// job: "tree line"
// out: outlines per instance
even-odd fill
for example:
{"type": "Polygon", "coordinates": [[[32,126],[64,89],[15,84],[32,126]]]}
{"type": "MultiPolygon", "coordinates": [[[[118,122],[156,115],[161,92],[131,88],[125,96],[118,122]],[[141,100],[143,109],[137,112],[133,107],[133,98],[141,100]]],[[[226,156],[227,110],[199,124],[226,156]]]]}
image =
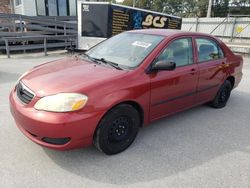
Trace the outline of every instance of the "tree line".
{"type": "MultiPolygon", "coordinates": [[[[140,8],[156,11],[183,17],[205,17],[207,13],[208,4],[209,0],[135,0],[135,7],[140,8]]],[[[239,14],[243,15],[250,14],[250,0],[213,0],[212,12],[212,16],[215,17],[224,17],[228,15],[229,14],[239,14]]],[[[124,0],[121,4],[129,6],[133,6],[133,0],[124,0]]]]}

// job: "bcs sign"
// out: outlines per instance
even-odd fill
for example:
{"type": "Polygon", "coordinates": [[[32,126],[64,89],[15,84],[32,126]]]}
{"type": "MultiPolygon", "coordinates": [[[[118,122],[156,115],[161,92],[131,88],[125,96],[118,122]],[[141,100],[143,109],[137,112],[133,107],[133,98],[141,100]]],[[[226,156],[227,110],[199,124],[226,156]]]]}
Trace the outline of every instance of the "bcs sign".
{"type": "Polygon", "coordinates": [[[166,24],[167,19],[166,17],[162,17],[158,16],[152,17],[154,16],[150,14],[146,16],[145,21],[142,22],[143,27],[144,26],[155,27],[160,28],[164,28],[166,24]]]}

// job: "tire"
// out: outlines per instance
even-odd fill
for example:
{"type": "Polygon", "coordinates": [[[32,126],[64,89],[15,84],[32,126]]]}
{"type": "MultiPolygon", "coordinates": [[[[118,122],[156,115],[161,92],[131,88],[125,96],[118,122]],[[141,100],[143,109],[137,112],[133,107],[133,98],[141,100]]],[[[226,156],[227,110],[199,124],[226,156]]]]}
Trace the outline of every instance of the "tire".
{"type": "Polygon", "coordinates": [[[139,130],[140,124],[140,117],[138,112],[133,106],[126,104],[122,104],[115,107],[108,112],[102,119],[96,129],[94,137],[94,146],[99,150],[107,155],[111,155],[119,153],[125,150],[131,145],[135,138],[139,130]]]}
{"type": "Polygon", "coordinates": [[[230,82],[231,81],[226,80],[222,85],[219,90],[216,96],[213,101],[212,101],[208,104],[211,104],[209,105],[215,108],[221,108],[225,107],[230,96],[232,88],[232,86],[230,82]]]}

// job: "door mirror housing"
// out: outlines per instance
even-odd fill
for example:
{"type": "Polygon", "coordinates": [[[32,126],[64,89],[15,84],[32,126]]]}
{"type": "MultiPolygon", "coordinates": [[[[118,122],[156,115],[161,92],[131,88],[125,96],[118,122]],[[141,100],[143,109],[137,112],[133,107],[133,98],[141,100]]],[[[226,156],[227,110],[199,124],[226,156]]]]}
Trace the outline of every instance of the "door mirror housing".
{"type": "Polygon", "coordinates": [[[168,61],[162,60],[158,60],[160,61],[156,61],[152,66],[151,70],[153,71],[157,71],[166,70],[171,71],[175,69],[176,67],[176,63],[172,60],[166,60],[168,61]]]}

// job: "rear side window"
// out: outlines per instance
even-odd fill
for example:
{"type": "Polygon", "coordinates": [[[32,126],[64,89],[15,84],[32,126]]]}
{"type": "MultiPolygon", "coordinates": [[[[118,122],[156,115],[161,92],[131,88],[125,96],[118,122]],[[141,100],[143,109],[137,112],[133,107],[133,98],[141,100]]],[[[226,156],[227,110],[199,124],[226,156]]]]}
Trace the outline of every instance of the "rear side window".
{"type": "Polygon", "coordinates": [[[166,61],[171,60],[175,62],[177,67],[193,64],[193,51],[192,42],[192,38],[180,38],[182,39],[177,39],[172,42],[166,47],[158,58],[158,60],[162,60],[166,61]]]}
{"type": "Polygon", "coordinates": [[[199,62],[201,62],[213,60],[219,59],[224,57],[223,51],[222,50],[218,44],[212,40],[203,38],[197,38],[196,41],[197,46],[198,50],[198,56],[199,62]]]}

